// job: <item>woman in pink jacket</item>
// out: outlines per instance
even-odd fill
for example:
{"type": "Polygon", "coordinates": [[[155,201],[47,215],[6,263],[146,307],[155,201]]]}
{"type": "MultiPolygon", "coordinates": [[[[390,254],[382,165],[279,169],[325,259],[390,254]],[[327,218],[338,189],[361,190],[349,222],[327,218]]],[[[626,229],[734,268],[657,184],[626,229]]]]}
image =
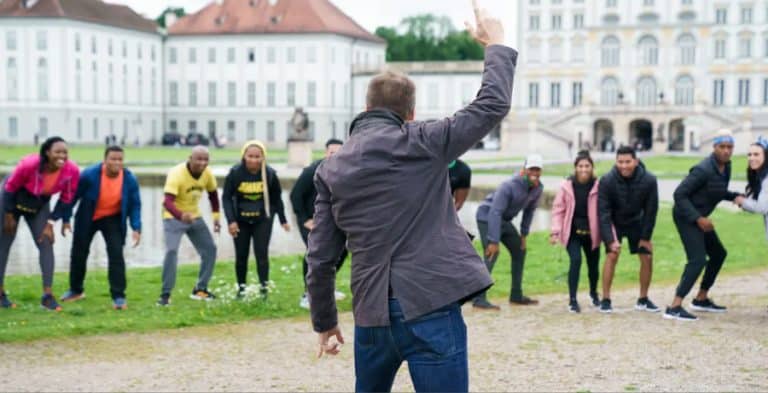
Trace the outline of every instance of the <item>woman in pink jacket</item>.
{"type": "Polygon", "coordinates": [[[79,169],[75,163],[68,160],[68,149],[65,141],[58,137],[51,137],[42,144],[39,153],[24,157],[2,184],[0,203],[0,222],[2,229],[0,233],[0,308],[15,308],[15,304],[9,299],[4,289],[4,280],[10,249],[16,235],[17,227],[22,216],[27,223],[38,247],[44,294],[41,299],[41,306],[47,310],[60,311],[60,307],[52,293],[54,266],[53,244],[54,240],[53,223],[62,218],[62,236],[66,236],[66,232],[72,230],[69,222],[79,179],[79,169]],[[54,194],[59,194],[59,199],[55,208],[51,213],[50,200],[54,194]]]}
{"type": "Polygon", "coordinates": [[[577,292],[582,258],[581,251],[585,253],[587,261],[590,289],[590,296],[594,307],[599,306],[599,297],[596,291],[599,274],[598,268],[600,253],[599,247],[600,243],[598,215],[597,209],[598,195],[598,180],[594,174],[594,163],[588,152],[582,151],[577,156],[574,163],[576,173],[563,182],[556,196],[552,212],[552,221],[550,241],[553,245],[559,243],[566,247],[570,260],[570,266],[568,279],[570,300],[569,307],[569,312],[580,313],[580,307],[577,301],[577,292]]]}

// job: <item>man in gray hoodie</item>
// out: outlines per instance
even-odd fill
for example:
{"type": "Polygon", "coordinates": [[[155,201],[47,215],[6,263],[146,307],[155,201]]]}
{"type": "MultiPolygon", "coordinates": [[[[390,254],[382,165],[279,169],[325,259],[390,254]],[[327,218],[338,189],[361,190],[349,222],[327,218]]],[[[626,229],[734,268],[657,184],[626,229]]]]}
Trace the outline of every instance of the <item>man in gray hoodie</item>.
{"type": "MultiPolygon", "coordinates": [[[[502,183],[495,192],[488,195],[478,209],[476,215],[477,223],[485,256],[485,262],[489,272],[491,272],[499,254],[499,242],[503,243],[511,255],[511,267],[512,281],[509,302],[516,305],[536,305],[539,301],[523,296],[522,285],[523,271],[527,247],[526,238],[529,233],[534,213],[538,206],[543,190],[540,179],[543,163],[541,155],[533,154],[526,159],[523,172],[502,183]],[[523,214],[519,232],[511,222],[522,210],[523,214]]],[[[498,310],[498,306],[491,303],[487,300],[486,291],[473,300],[473,307],[481,309],[498,310]]]]}
{"type": "Polygon", "coordinates": [[[460,224],[449,190],[448,166],[496,127],[509,111],[517,52],[504,45],[503,28],[498,20],[490,17],[475,5],[477,29],[470,29],[471,35],[486,48],[482,85],[474,101],[450,117],[432,122],[414,121],[415,89],[413,82],[403,75],[387,72],[373,78],[368,87],[365,111],[354,120],[348,140],[337,154],[323,161],[314,176],[317,193],[313,229],[310,233],[307,260],[309,267],[307,282],[313,328],[319,335],[319,355],[338,353],[343,342],[334,298],[336,261],[346,245],[352,256],[351,279],[355,325],[355,356],[356,391],[389,391],[402,361],[407,361],[415,391],[468,391],[467,337],[460,304],[492,285],[491,278],[460,224]]]}

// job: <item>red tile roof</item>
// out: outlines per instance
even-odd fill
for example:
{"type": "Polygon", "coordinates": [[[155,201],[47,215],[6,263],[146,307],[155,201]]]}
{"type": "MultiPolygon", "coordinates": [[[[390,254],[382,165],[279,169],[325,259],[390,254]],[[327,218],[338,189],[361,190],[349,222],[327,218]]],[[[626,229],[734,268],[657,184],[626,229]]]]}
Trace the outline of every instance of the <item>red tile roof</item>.
{"type": "Polygon", "coordinates": [[[126,6],[106,3],[101,0],[40,0],[28,8],[23,7],[24,0],[2,0],[0,4],[0,17],[41,17],[64,18],[146,32],[151,33],[157,33],[157,26],[155,22],[145,18],[135,12],[130,8],[126,6]]]}
{"type": "Polygon", "coordinates": [[[220,4],[212,2],[196,13],[185,16],[171,25],[168,31],[169,35],[197,35],[220,34],[321,33],[337,34],[378,43],[385,43],[383,39],[370,33],[345,14],[328,0],[224,0],[220,4]]]}

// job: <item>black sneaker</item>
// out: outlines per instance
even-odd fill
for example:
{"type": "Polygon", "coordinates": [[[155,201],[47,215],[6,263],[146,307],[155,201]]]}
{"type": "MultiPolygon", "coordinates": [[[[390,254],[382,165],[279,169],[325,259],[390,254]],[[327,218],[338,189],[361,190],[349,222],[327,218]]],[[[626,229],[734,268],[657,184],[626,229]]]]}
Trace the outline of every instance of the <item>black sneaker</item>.
{"type": "Polygon", "coordinates": [[[572,300],[569,304],[569,312],[574,313],[580,313],[581,311],[580,307],[577,301],[576,300],[572,300]]]}
{"type": "Polygon", "coordinates": [[[474,308],[482,310],[500,310],[500,307],[491,303],[486,299],[478,299],[473,302],[473,308],[474,308]]]}
{"type": "Polygon", "coordinates": [[[702,301],[695,299],[692,301],[691,306],[692,309],[698,311],[716,313],[723,313],[727,312],[727,307],[718,305],[711,301],[712,300],[708,298],[702,301]]]}
{"type": "Polygon", "coordinates": [[[612,313],[613,310],[610,299],[603,299],[600,304],[599,312],[603,313],[612,313]]]}
{"type": "Polygon", "coordinates": [[[4,291],[0,291],[0,308],[8,308],[8,309],[17,307],[15,303],[9,299],[7,295],[4,291]]]}
{"type": "Polygon", "coordinates": [[[170,300],[170,294],[166,293],[163,293],[159,298],[156,303],[159,306],[165,307],[170,305],[171,301],[170,300]]]}
{"type": "Polygon", "coordinates": [[[678,306],[673,308],[669,307],[668,306],[662,318],[684,321],[694,321],[698,319],[695,315],[691,314],[685,310],[682,306],[678,306]]]}
{"type": "Polygon", "coordinates": [[[245,296],[246,291],[247,287],[246,284],[239,284],[238,286],[238,290],[236,296],[237,299],[243,299],[245,296]]]}
{"type": "Polygon", "coordinates": [[[269,287],[265,285],[262,285],[259,290],[261,300],[264,301],[266,301],[268,297],[269,291],[269,287]]]}
{"type": "Polygon", "coordinates": [[[191,299],[201,301],[199,300],[211,301],[217,298],[216,297],[216,296],[208,291],[207,289],[201,289],[195,288],[190,296],[191,299]]]}
{"type": "Polygon", "coordinates": [[[600,300],[598,294],[595,292],[591,292],[590,295],[591,300],[593,308],[594,307],[599,307],[600,305],[600,300]]]}
{"type": "Polygon", "coordinates": [[[649,298],[645,297],[643,298],[639,298],[635,306],[635,309],[639,311],[645,311],[653,313],[659,312],[660,308],[655,305],[649,298]]]}

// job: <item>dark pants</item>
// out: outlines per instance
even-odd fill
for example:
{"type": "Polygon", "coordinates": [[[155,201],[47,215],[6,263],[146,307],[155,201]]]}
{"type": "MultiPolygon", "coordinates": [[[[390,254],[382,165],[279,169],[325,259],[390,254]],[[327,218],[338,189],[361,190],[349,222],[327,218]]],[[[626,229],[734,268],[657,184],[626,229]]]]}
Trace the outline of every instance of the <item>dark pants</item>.
{"type": "MultiPolygon", "coordinates": [[[[303,223],[298,223],[300,233],[304,243],[308,248],[308,238],[310,231],[304,227],[303,223]]],[[[346,258],[347,258],[348,252],[345,247],[336,263],[336,274],[341,268],[346,258]]],[[[306,292],[307,282],[308,266],[307,262],[306,253],[303,258],[303,278],[305,290],[306,292]]]]}
{"type": "Polygon", "coordinates": [[[390,326],[380,327],[355,327],[354,348],[355,356],[356,392],[390,392],[395,376],[403,361],[407,361],[415,392],[468,392],[468,371],[466,327],[458,304],[453,304],[411,321],[405,321],[398,300],[389,299],[390,326]]]}
{"type": "MultiPolygon", "coordinates": [[[[23,217],[27,224],[32,235],[34,245],[38,248],[39,254],[39,263],[41,271],[43,287],[51,287],[53,283],[55,264],[53,249],[53,243],[46,239],[41,242],[38,241],[40,238],[49,218],[51,214],[50,207],[50,203],[46,203],[36,214],[27,214],[23,215],[16,211],[14,213],[14,217],[17,224],[17,232],[20,225],[20,218],[23,217]]],[[[16,233],[6,235],[3,230],[4,220],[5,213],[3,209],[3,202],[5,197],[2,191],[0,192],[0,286],[4,286],[4,279],[9,257],[11,247],[16,237],[16,233]]],[[[5,181],[1,183],[0,190],[4,188],[5,181]]]]}
{"type": "Polygon", "coordinates": [[[574,229],[566,248],[570,259],[570,266],[568,278],[569,292],[570,300],[575,301],[577,297],[578,286],[582,261],[582,249],[586,257],[590,289],[590,293],[596,293],[599,276],[599,266],[600,248],[592,249],[592,240],[590,235],[576,235],[574,229]]]}
{"type": "Polygon", "coordinates": [[[124,240],[121,227],[121,214],[100,219],[91,223],[89,228],[85,229],[75,226],[73,237],[69,278],[71,291],[75,293],[84,293],[84,281],[87,269],[87,261],[92,240],[96,232],[101,232],[105,242],[108,259],[108,275],[111,296],[113,299],[125,297],[126,281],[126,266],[123,253],[124,240]]]}
{"type": "Polygon", "coordinates": [[[702,290],[708,291],[712,287],[721,268],[727,256],[727,252],[723,246],[715,231],[705,233],[694,223],[689,223],[674,216],[674,221],[686,252],[687,260],[681,279],[676,291],[676,296],[683,298],[689,293],[702,271],[705,270],[700,286],[702,290]]]}
{"type": "MultiPolygon", "coordinates": [[[[522,282],[526,251],[521,249],[521,237],[516,228],[509,222],[502,222],[500,241],[507,249],[511,257],[511,274],[512,278],[510,296],[510,300],[521,300],[523,297],[522,282]]],[[[488,230],[488,226],[487,222],[477,221],[478,230],[480,235],[483,251],[483,255],[488,244],[487,236],[488,230]]],[[[489,273],[493,270],[498,254],[496,254],[489,259],[484,257],[484,260],[488,269],[489,273]]],[[[482,292],[477,299],[486,299],[486,292],[482,292]]]]}
{"type": "Polygon", "coordinates": [[[239,285],[245,285],[247,281],[248,261],[251,244],[252,242],[257,266],[257,270],[259,281],[262,286],[268,285],[269,277],[269,248],[272,232],[272,228],[274,221],[274,217],[267,219],[261,219],[251,223],[238,221],[238,226],[240,231],[234,241],[236,260],[235,266],[237,281],[239,285]]]}

